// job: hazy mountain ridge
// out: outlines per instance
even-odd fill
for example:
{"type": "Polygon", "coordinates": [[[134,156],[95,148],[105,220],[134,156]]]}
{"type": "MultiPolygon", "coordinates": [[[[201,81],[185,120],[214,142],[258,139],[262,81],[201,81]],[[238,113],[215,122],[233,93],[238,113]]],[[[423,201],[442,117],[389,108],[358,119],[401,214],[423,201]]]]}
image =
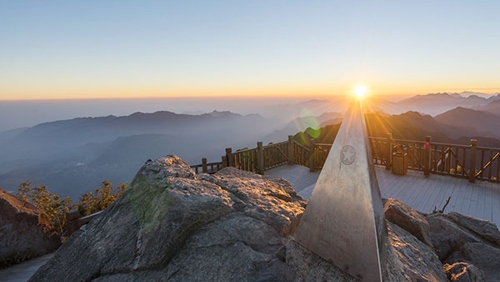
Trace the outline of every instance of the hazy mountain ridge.
{"type": "Polygon", "coordinates": [[[126,116],[117,117],[113,116],[99,117],[77,118],[69,120],[64,120],[40,124],[25,130],[15,137],[18,139],[27,139],[36,138],[42,141],[53,141],[56,137],[58,142],[63,141],[70,142],[74,144],[85,144],[88,142],[100,142],[113,140],[117,137],[152,133],[167,133],[173,130],[180,131],[187,133],[202,126],[213,125],[222,126],[232,122],[247,121],[250,119],[255,122],[260,122],[265,119],[257,115],[250,115],[245,117],[241,115],[228,112],[213,112],[208,114],[196,115],[176,114],[172,112],[164,111],[152,113],[136,113],[126,116]]]}
{"type": "Polygon", "coordinates": [[[454,135],[458,138],[460,134],[451,128],[442,125],[429,115],[424,115],[417,112],[408,112],[403,114],[383,117],[379,113],[368,114],[366,117],[367,125],[370,136],[381,137],[387,137],[388,132],[392,134],[393,138],[398,139],[419,140],[423,140],[426,135],[432,135],[433,139],[445,142],[451,141],[450,135],[454,135]]]}
{"type": "Polygon", "coordinates": [[[450,126],[457,126],[464,127],[476,130],[478,135],[487,136],[492,133],[496,138],[500,137],[500,116],[495,115],[491,113],[462,107],[458,107],[439,115],[435,116],[435,120],[445,125],[450,126]]]}
{"type": "MultiPolygon", "coordinates": [[[[442,124],[430,115],[426,115],[416,112],[408,112],[397,115],[387,115],[383,113],[372,112],[365,115],[369,136],[387,138],[387,133],[391,133],[394,139],[424,141],[426,136],[432,136],[432,142],[455,144],[469,145],[471,139],[477,139],[479,147],[485,147],[500,148],[500,137],[495,137],[490,133],[478,133],[478,131],[467,126],[442,124]]],[[[296,134],[294,139],[306,145],[310,144],[308,139],[313,138],[320,143],[332,143],[340,127],[340,124],[334,124],[315,129],[309,128],[296,134]]]]}
{"type": "Polygon", "coordinates": [[[486,94],[480,93],[467,92],[462,92],[462,94],[456,93],[435,93],[423,95],[417,95],[398,102],[397,105],[404,110],[413,110],[434,116],[440,114],[457,107],[461,107],[470,108],[485,105],[493,101],[500,100],[500,94],[486,96],[486,94]],[[467,97],[463,96],[466,93],[467,97]]]}
{"type": "MultiPolygon", "coordinates": [[[[209,161],[219,161],[226,148],[256,147],[256,141],[271,142],[285,141],[287,136],[313,128],[309,132],[316,135],[321,133],[323,127],[331,136],[335,132],[342,117],[341,111],[346,108],[347,96],[331,100],[312,100],[259,107],[275,113],[274,118],[266,118],[257,114],[243,115],[228,111],[214,111],[198,115],[178,114],[166,110],[149,113],[136,112],[125,116],[86,117],[42,123],[32,127],[0,133],[0,187],[13,191],[22,181],[33,181],[35,185],[46,185],[53,192],[74,197],[98,187],[103,179],[116,184],[129,181],[128,177],[147,159],[172,154],[178,155],[190,163],[199,163],[202,157],[207,157],[209,161]]],[[[467,144],[471,138],[477,138],[479,146],[500,147],[499,137],[500,133],[495,125],[499,117],[483,111],[469,109],[479,101],[494,110],[500,99],[500,94],[487,98],[469,93],[468,98],[457,94],[439,93],[412,97],[426,103],[439,104],[441,100],[452,101],[468,101],[467,106],[454,110],[448,104],[449,112],[441,112],[438,119],[423,113],[428,109],[417,103],[412,110],[400,113],[409,99],[398,102],[391,102],[373,96],[367,99],[367,123],[377,123],[370,135],[385,137],[387,132],[391,132],[394,138],[420,140],[430,134],[435,142],[467,144]]]]}
{"type": "MultiPolygon", "coordinates": [[[[475,92],[466,91],[461,93],[433,93],[422,95],[417,95],[395,102],[373,95],[367,97],[366,110],[370,112],[383,112],[389,114],[401,114],[410,111],[415,111],[433,116],[444,113],[457,107],[472,108],[485,106],[491,104],[492,106],[487,110],[494,111],[499,108],[494,106],[496,101],[500,101],[500,93],[493,95],[475,92]]],[[[285,104],[279,107],[275,105],[274,110],[280,113],[280,117],[287,117],[289,120],[296,117],[302,117],[310,115],[313,113],[317,116],[329,112],[345,112],[347,103],[352,99],[348,96],[335,97],[329,100],[324,99],[322,100],[314,99],[303,102],[290,104],[285,104]]]]}
{"type": "Polygon", "coordinates": [[[500,116],[500,99],[496,100],[494,100],[485,105],[473,107],[472,109],[477,110],[488,112],[489,112],[495,115],[500,116]]]}
{"type": "MultiPolygon", "coordinates": [[[[462,123],[461,120],[467,117],[462,116],[451,123],[441,122],[440,120],[429,115],[424,115],[417,112],[408,112],[403,114],[384,117],[377,113],[366,115],[368,129],[370,136],[387,137],[386,132],[390,132],[395,139],[419,140],[423,141],[426,136],[431,136],[434,142],[469,145],[471,139],[478,139],[478,146],[485,147],[495,147],[500,148],[500,135],[493,134],[500,129],[500,127],[494,132],[481,131],[470,125],[462,123]]],[[[459,112],[453,110],[449,113],[442,114],[450,117],[459,112]]]]}
{"type": "Polygon", "coordinates": [[[13,191],[22,181],[33,181],[35,185],[46,185],[54,193],[76,197],[85,192],[97,188],[102,180],[108,180],[116,184],[129,181],[134,171],[148,159],[169,154],[177,154],[192,163],[200,163],[202,157],[207,157],[211,161],[219,161],[225,147],[252,146],[268,134],[283,126],[282,121],[266,118],[259,115],[251,114],[245,116],[227,111],[219,111],[198,115],[177,114],[165,111],[151,113],[139,113],[118,117],[114,116],[78,118],[39,124],[33,127],[0,135],[0,153],[3,157],[0,161],[0,187],[13,191]]]}
{"type": "Polygon", "coordinates": [[[59,158],[64,158],[69,155],[79,155],[80,147],[92,143],[110,142],[120,137],[147,134],[173,134],[186,138],[204,138],[207,142],[220,139],[224,137],[233,140],[235,144],[260,132],[271,132],[282,125],[279,121],[264,118],[257,115],[250,115],[244,116],[229,112],[215,112],[199,115],[186,115],[163,111],[149,114],[139,113],[121,117],[111,116],[91,118],[80,118],[44,123],[22,130],[9,132],[0,134],[0,150],[2,154],[1,167],[3,162],[25,159],[26,161],[59,158]],[[255,125],[259,125],[259,129],[254,129],[255,125]]]}

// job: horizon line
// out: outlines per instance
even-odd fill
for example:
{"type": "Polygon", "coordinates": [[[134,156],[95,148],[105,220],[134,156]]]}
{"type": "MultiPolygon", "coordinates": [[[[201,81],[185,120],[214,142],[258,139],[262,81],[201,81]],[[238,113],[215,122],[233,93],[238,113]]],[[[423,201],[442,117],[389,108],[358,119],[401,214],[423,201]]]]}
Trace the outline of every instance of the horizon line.
{"type": "MultiPolygon", "coordinates": [[[[179,95],[173,96],[148,96],[142,97],[138,96],[134,97],[125,96],[121,97],[88,97],[90,98],[83,97],[53,98],[26,98],[0,99],[0,102],[39,102],[62,101],[82,101],[101,100],[105,101],[112,100],[143,100],[166,99],[184,99],[188,100],[193,99],[265,99],[304,98],[312,99],[323,98],[347,96],[350,94],[325,94],[309,95],[305,94],[301,95],[254,95],[203,95],[183,96],[179,95]]],[[[488,95],[492,96],[500,94],[499,90],[488,93],[484,92],[478,92],[478,90],[497,89],[499,88],[476,88],[476,91],[472,90],[452,89],[448,89],[448,91],[429,92],[424,94],[420,93],[406,94],[378,94],[374,95],[372,94],[369,96],[390,97],[408,97],[420,95],[439,94],[452,94],[475,93],[488,95]],[[458,91],[456,92],[450,92],[452,91],[458,91]]],[[[369,93],[375,93],[379,91],[369,91],[369,93]]]]}

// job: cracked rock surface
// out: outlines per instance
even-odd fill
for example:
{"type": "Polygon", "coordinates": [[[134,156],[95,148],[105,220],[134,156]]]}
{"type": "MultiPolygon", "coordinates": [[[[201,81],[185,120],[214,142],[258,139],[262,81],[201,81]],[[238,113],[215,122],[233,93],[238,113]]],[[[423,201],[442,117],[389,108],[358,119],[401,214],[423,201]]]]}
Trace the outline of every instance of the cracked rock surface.
{"type": "Polygon", "coordinates": [[[271,178],[237,170],[233,168],[226,168],[214,175],[202,174],[196,175],[185,162],[174,155],[160,159],[147,161],[137,174],[125,194],[96,219],[73,234],[70,238],[58,251],[52,260],[37,271],[30,281],[264,281],[285,281],[296,280],[294,271],[275,254],[292,238],[307,202],[296,194],[289,182],[279,178],[271,178]]]}
{"type": "MultiPolygon", "coordinates": [[[[255,281],[357,281],[341,270],[298,244],[292,240],[308,201],[298,196],[289,182],[281,178],[263,176],[227,167],[215,174],[195,174],[186,163],[174,155],[156,160],[148,160],[136,175],[129,188],[122,197],[96,218],[76,232],[59,249],[52,259],[38,270],[30,281],[255,281]]],[[[448,281],[448,276],[462,279],[457,281],[475,281],[480,278],[486,281],[498,281],[498,245],[500,234],[495,225],[453,213],[422,216],[418,212],[398,201],[389,198],[386,202],[386,215],[388,219],[388,234],[391,247],[386,255],[397,256],[393,265],[385,265],[390,277],[384,281],[448,281]]]]}

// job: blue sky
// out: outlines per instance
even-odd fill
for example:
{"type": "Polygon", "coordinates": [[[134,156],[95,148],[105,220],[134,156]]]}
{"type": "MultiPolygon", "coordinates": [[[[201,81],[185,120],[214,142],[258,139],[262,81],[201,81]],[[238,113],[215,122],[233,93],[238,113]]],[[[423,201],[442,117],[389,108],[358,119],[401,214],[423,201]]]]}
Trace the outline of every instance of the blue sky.
{"type": "Polygon", "coordinates": [[[182,96],[265,96],[296,95],[315,96],[344,94],[358,84],[366,84],[372,93],[409,95],[434,92],[470,90],[489,93],[500,92],[500,24],[498,20],[499,2],[495,1],[16,1],[2,0],[0,6],[0,100],[25,99],[96,98],[182,96]]]}

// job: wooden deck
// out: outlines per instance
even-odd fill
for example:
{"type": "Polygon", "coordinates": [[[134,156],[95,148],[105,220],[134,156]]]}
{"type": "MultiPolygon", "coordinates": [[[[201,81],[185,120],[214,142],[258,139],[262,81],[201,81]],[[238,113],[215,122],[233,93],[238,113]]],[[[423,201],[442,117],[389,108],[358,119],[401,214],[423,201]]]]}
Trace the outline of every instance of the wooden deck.
{"type": "MultiPolygon", "coordinates": [[[[500,227],[500,184],[479,181],[472,183],[465,179],[448,176],[430,175],[427,179],[422,172],[414,171],[408,171],[407,175],[403,176],[395,175],[381,166],[375,166],[382,197],[387,198],[395,198],[424,213],[430,213],[436,208],[441,210],[449,196],[451,196],[450,202],[446,208],[445,213],[455,211],[463,214],[490,221],[500,227]]],[[[309,199],[320,172],[309,172],[308,168],[297,165],[286,165],[266,171],[266,175],[282,177],[290,181],[299,195],[309,199]]]]}

